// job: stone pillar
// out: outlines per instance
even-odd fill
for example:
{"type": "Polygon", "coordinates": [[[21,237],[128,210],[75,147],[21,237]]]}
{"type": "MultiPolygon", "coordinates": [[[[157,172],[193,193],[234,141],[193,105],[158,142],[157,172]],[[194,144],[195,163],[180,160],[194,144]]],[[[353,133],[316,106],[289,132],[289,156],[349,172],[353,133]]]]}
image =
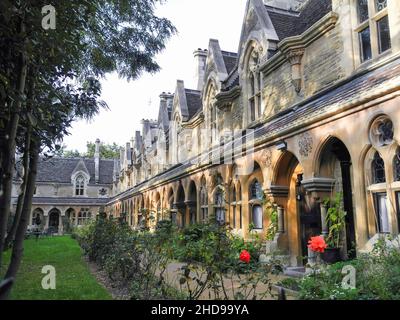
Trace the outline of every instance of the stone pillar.
{"type": "Polygon", "coordinates": [[[284,208],[282,206],[278,206],[277,208],[278,214],[278,233],[283,234],[285,232],[284,215],[284,208]]]}
{"type": "Polygon", "coordinates": [[[329,232],[327,222],[326,220],[327,216],[328,207],[326,204],[322,203],[320,203],[321,217],[321,221],[322,235],[325,239],[328,236],[329,232]]]}

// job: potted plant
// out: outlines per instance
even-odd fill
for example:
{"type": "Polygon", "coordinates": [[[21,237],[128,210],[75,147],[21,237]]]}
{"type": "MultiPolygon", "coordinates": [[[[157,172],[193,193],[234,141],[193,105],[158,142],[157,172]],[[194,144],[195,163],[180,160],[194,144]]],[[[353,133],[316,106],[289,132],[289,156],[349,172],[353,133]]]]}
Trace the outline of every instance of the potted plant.
{"type": "Polygon", "coordinates": [[[326,237],[326,241],[327,247],[321,256],[324,261],[328,263],[335,263],[341,261],[341,253],[340,255],[341,248],[343,229],[345,226],[345,221],[346,213],[343,209],[343,197],[342,193],[337,193],[333,202],[329,199],[325,201],[325,204],[328,208],[326,218],[326,222],[328,229],[328,236],[326,237]]]}

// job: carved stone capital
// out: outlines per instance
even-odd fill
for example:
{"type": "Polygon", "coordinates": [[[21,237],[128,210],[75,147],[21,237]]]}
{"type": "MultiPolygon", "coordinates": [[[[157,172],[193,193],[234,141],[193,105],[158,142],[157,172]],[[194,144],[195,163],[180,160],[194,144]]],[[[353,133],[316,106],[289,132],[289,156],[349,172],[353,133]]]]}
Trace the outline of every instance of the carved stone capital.
{"type": "Polygon", "coordinates": [[[291,50],[286,53],[286,56],[289,62],[292,66],[301,64],[301,60],[304,54],[304,49],[295,49],[291,50]]]}

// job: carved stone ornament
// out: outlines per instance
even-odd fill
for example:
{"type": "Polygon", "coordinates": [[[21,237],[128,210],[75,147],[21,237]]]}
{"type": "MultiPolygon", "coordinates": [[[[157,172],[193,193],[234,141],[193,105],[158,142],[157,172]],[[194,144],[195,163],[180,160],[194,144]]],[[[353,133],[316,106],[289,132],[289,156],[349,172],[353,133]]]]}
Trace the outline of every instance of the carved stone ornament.
{"type": "Polygon", "coordinates": [[[287,53],[286,56],[288,60],[291,65],[291,73],[292,83],[295,88],[295,89],[298,94],[301,90],[302,77],[301,70],[301,64],[302,58],[304,54],[304,49],[295,49],[297,50],[292,50],[287,53]]]}
{"type": "Polygon", "coordinates": [[[264,163],[266,167],[270,168],[272,164],[272,153],[270,149],[266,149],[262,151],[262,153],[261,158],[263,163],[264,163]]]}
{"type": "Polygon", "coordinates": [[[304,133],[300,135],[300,136],[298,144],[299,148],[299,152],[302,157],[308,157],[311,153],[313,149],[313,139],[310,133],[304,133]]]}

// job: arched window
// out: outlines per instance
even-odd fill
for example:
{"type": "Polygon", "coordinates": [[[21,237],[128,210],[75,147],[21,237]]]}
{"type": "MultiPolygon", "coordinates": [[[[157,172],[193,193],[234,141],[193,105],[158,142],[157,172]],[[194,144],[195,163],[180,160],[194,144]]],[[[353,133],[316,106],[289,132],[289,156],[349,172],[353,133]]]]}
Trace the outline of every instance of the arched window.
{"type": "Polygon", "coordinates": [[[261,117],[262,113],[261,107],[262,101],[261,88],[262,90],[261,75],[258,69],[260,62],[260,58],[259,54],[255,48],[251,53],[248,63],[248,77],[249,99],[249,112],[250,118],[249,116],[250,123],[261,117]]]}
{"type": "Polygon", "coordinates": [[[258,180],[256,180],[251,184],[250,193],[250,199],[255,200],[262,200],[263,194],[262,188],[258,180]]]}
{"type": "Polygon", "coordinates": [[[81,209],[78,215],[78,225],[85,225],[91,218],[91,213],[89,209],[90,208],[81,208],[81,209]]]}
{"type": "Polygon", "coordinates": [[[225,223],[225,210],[224,205],[225,203],[224,198],[224,194],[221,188],[219,187],[218,186],[215,195],[215,199],[214,203],[215,213],[217,223],[221,224],[221,225],[225,223]]]}
{"type": "Polygon", "coordinates": [[[232,219],[232,225],[233,229],[236,229],[237,225],[236,227],[237,216],[236,218],[237,212],[236,206],[237,204],[237,200],[236,189],[234,185],[233,188],[231,190],[231,201],[232,219]]]}
{"type": "Polygon", "coordinates": [[[254,229],[259,229],[259,230],[263,229],[263,212],[260,200],[262,200],[263,194],[262,188],[258,180],[256,180],[251,184],[250,189],[251,210],[252,218],[252,222],[254,229]]]}
{"type": "Polygon", "coordinates": [[[215,105],[215,101],[216,91],[214,84],[211,82],[208,87],[207,90],[206,98],[205,103],[207,111],[206,118],[206,123],[207,129],[211,130],[209,135],[210,139],[209,141],[212,146],[217,140],[218,133],[217,132],[217,109],[215,105]]]}
{"type": "Polygon", "coordinates": [[[242,193],[240,183],[238,187],[238,191],[237,195],[238,195],[237,199],[237,203],[236,207],[239,213],[239,229],[241,229],[243,228],[243,224],[242,207],[242,193]]]}
{"type": "Polygon", "coordinates": [[[400,148],[398,148],[396,152],[396,154],[393,162],[394,174],[394,180],[396,181],[400,181],[400,148]]]}
{"type": "Polygon", "coordinates": [[[78,175],[75,180],[75,195],[78,196],[83,196],[85,193],[85,179],[83,175],[78,175]]]}
{"type": "Polygon", "coordinates": [[[385,165],[383,160],[378,152],[376,152],[374,156],[374,158],[372,162],[372,167],[373,183],[375,184],[384,183],[386,182],[385,169],[385,165]]]}
{"type": "Polygon", "coordinates": [[[208,218],[208,198],[206,184],[204,180],[201,185],[200,192],[200,197],[201,213],[201,217],[202,221],[206,221],[208,218]]]}

